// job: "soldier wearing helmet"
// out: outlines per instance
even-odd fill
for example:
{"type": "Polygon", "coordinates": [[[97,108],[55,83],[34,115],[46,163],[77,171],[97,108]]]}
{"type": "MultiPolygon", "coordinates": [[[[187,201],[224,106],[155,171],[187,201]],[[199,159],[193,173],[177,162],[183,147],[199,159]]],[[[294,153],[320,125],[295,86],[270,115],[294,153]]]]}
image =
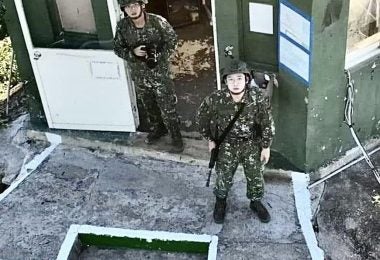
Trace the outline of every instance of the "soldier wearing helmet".
{"type": "Polygon", "coordinates": [[[137,17],[131,18],[134,19],[140,17],[144,14],[145,5],[148,4],[148,0],[118,0],[119,5],[121,10],[124,14],[129,16],[131,17],[128,13],[128,12],[133,10],[134,9],[139,9],[137,13],[138,13],[137,17]],[[140,7],[142,8],[137,8],[140,7]]]}
{"type": "Polygon", "coordinates": [[[251,79],[251,75],[246,63],[241,61],[236,60],[232,60],[229,65],[221,70],[222,81],[225,82],[227,76],[231,74],[239,73],[243,73],[248,81],[252,80],[251,79]]]}
{"type": "Polygon", "coordinates": [[[179,126],[180,124],[176,109],[176,105],[177,99],[174,90],[174,85],[169,73],[169,58],[175,49],[177,41],[177,36],[171,25],[161,16],[145,12],[145,5],[149,0],[118,0],[121,9],[124,13],[124,17],[118,22],[114,39],[114,50],[115,54],[127,61],[131,69],[131,75],[135,84],[140,121],[149,123],[149,132],[145,142],[149,144],[154,143],[169,132],[172,138],[172,149],[169,151],[178,153],[183,151],[184,147],[179,126]]]}
{"type": "Polygon", "coordinates": [[[247,197],[251,201],[250,207],[258,216],[262,222],[267,222],[271,219],[269,213],[261,202],[264,192],[263,170],[270,157],[270,147],[274,133],[274,124],[269,110],[268,109],[267,101],[257,89],[249,87],[251,76],[245,62],[233,60],[226,68],[222,69],[221,74],[222,80],[226,87],[216,91],[204,99],[198,111],[197,118],[200,133],[204,138],[208,140],[209,152],[215,147],[218,139],[223,132],[227,127],[243,102],[245,105],[242,112],[225,138],[219,147],[218,157],[216,161],[216,181],[214,189],[214,193],[216,200],[213,216],[216,223],[223,223],[225,215],[226,201],[228,194],[233,183],[233,177],[240,162],[243,166],[247,182],[247,197]]]}

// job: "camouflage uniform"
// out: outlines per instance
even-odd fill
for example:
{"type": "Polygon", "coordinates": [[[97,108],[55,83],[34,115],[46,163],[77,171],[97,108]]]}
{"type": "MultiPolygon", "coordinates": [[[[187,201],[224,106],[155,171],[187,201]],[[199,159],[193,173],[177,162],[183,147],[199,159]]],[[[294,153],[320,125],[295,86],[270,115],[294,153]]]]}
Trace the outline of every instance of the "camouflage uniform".
{"type": "MultiPolygon", "coordinates": [[[[247,89],[241,101],[246,104],[242,113],[239,117],[221,145],[216,164],[216,171],[217,175],[214,193],[217,198],[226,198],[233,183],[233,177],[239,163],[242,163],[247,181],[247,197],[252,201],[259,200],[262,198],[264,190],[263,173],[264,166],[260,160],[261,148],[267,148],[270,146],[274,132],[274,126],[270,111],[267,108],[267,102],[259,91],[254,89],[247,89]]],[[[240,107],[240,103],[234,102],[228,89],[217,90],[204,100],[199,109],[197,117],[198,117],[199,130],[203,137],[209,140],[216,140],[220,134],[224,131],[240,107]]]]}
{"type": "Polygon", "coordinates": [[[180,134],[179,125],[179,121],[175,106],[177,101],[174,91],[174,86],[169,74],[169,57],[176,47],[177,37],[175,32],[168,22],[161,16],[144,12],[146,22],[144,28],[136,28],[132,21],[127,17],[120,20],[117,25],[114,41],[114,52],[120,57],[126,60],[131,68],[132,78],[135,83],[139,110],[146,111],[148,119],[154,132],[162,126],[164,122],[173,137],[180,134]],[[153,69],[147,67],[146,62],[133,54],[133,49],[141,45],[151,46],[156,45],[159,52],[158,63],[153,69]]]}

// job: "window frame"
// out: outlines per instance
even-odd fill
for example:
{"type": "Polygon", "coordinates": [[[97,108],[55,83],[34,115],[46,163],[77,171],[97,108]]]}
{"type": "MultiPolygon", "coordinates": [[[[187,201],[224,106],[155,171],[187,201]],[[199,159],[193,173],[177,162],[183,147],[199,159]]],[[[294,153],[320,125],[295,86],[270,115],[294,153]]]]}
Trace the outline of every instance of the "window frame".
{"type": "MultiPolygon", "coordinates": [[[[358,42],[359,45],[363,45],[365,47],[360,47],[360,46],[356,48],[350,52],[349,51],[348,47],[347,46],[348,34],[347,32],[346,43],[345,65],[345,69],[349,69],[367,61],[372,59],[377,56],[380,55],[380,31],[377,32],[377,33],[370,36],[363,40],[358,42]],[[372,36],[373,37],[379,38],[378,39],[371,43],[373,40],[372,36]],[[365,42],[370,42],[366,44],[365,42]]],[[[349,20],[350,17],[348,15],[347,24],[347,30],[348,32],[349,20]]],[[[348,8],[351,8],[351,1],[353,0],[350,0],[350,7],[348,8]]],[[[349,11],[348,14],[350,13],[349,11]]]]}

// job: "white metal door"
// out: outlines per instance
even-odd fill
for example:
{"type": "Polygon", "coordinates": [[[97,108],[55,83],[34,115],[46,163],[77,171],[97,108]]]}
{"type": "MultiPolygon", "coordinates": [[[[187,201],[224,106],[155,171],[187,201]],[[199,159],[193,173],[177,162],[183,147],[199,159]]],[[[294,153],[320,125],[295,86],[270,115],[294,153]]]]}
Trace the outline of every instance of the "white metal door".
{"type": "MultiPolygon", "coordinates": [[[[50,128],[111,131],[121,131],[134,132],[138,124],[138,117],[135,94],[132,83],[125,68],[124,61],[116,56],[112,50],[78,49],[38,48],[33,45],[23,6],[22,0],[15,0],[17,10],[33,69],[43,105],[45,114],[50,128]]],[[[107,0],[108,10],[109,10],[113,33],[115,29],[119,9],[114,0],[107,0]]]]}

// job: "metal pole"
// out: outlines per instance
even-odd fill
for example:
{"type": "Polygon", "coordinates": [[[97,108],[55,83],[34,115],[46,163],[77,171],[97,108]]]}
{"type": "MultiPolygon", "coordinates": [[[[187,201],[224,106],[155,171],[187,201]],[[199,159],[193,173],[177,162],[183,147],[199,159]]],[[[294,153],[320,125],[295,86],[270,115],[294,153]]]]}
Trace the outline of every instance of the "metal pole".
{"type": "MultiPolygon", "coordinates": [[[[320,179],[309,185],[308,188],[310,189],[319,184],[329,179],[337,174],[338,174],[344,170],[348,168],[362,160],[366,158],[365,157],[364,155],[359,158],[346,165],[341,168],[334,171],[320,179]]],[[[368,155],[372,155],[374,153],[378,152],[380,149],[380,147],[379,147],[368,153],[368,155]]]]}
{"type": "Polygon", "coordinates": [[[12,50],[11,66],[11,68],[10,66],[9,80],[7,90],[6,108],[6,117],[8,117],[9,111],[10,92],[11,88],[11,82],[13,70],[14,55],[15,57],[13,49],[12,50]]]}

